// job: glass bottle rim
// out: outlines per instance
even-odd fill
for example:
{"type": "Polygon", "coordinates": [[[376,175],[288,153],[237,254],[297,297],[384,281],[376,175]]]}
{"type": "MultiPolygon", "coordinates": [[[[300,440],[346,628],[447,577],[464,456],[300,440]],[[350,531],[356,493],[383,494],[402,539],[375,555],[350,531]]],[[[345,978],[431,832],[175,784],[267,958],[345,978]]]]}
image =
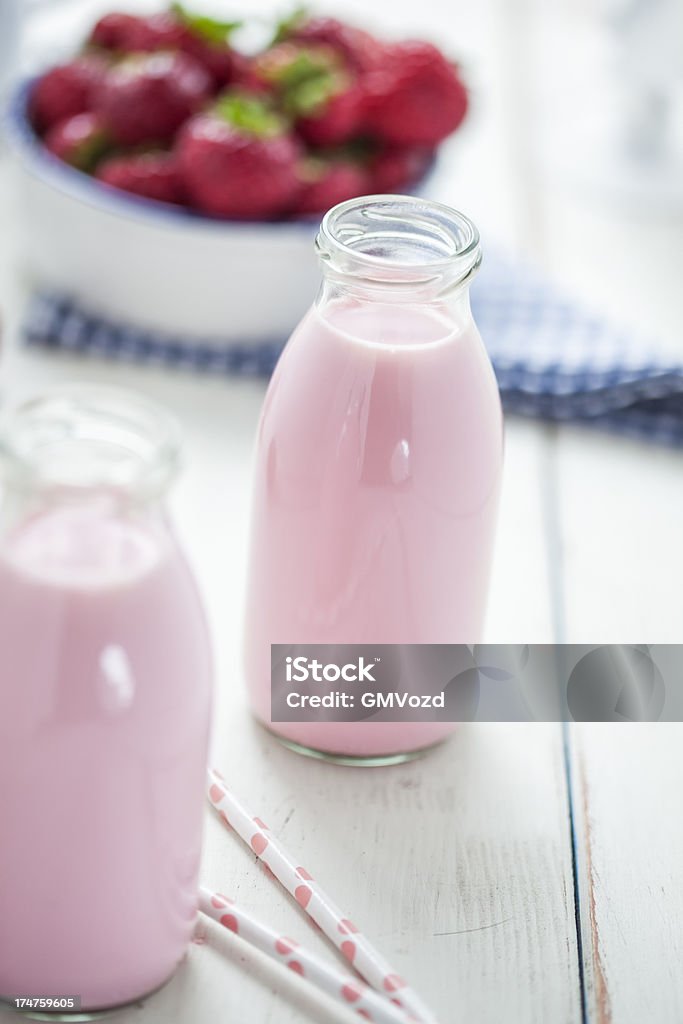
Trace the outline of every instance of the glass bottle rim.
{"type": "Polygon", "coordinates": [[[318,255],[337,275],[361,278],[373,283],[419,286],[441,280],[448,287],[462,284],[475,273],[481,262],[480,235],[474,223],[463,213],[445,204],[414,196],[379,194],[351,199],[337,205],[326,213],[321,223],[316,241],[318,255]]]}
{"type": "Polygon", "coordinates": [[[68,491],[109,490],[141,498],[161,497],[180,469],[182,449],[180,427],[174,416],[152,401],[132,390],[78,382],[54,386],[8,410],[0,419],[0,461],[4,462],[10,484],[31,489],[56,489],[68,491]]]}

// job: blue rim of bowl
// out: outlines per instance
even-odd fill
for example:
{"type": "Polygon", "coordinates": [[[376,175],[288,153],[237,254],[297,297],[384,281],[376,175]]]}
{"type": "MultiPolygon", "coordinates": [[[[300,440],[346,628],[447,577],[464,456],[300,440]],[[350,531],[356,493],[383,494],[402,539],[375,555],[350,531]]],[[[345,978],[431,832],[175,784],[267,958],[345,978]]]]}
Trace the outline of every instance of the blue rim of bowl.
{"type": "MultiPolygon", "coordinates": [[[[287,230],[313,235],[320,225],[323,215],[308,218],[269,220],[235,220],[212,217],[193,210],[126,194],[102,183],[88,174],[70,166],[48,152],[35,132],[28,116],[29,95],[38,76],[34,76],[19,82],[10,93],[3,119],[11,147],[29,171],[72,199],[116,215],[136,220],[150,220],[170,226],[221,231],[228,227],[233,230],[251,233],[255,231],[267,232],[287,230]]],[[[412,186],[408,194],[419,194],[433,172],[436,157],[427,168],[421,179],[412,186]]]]}

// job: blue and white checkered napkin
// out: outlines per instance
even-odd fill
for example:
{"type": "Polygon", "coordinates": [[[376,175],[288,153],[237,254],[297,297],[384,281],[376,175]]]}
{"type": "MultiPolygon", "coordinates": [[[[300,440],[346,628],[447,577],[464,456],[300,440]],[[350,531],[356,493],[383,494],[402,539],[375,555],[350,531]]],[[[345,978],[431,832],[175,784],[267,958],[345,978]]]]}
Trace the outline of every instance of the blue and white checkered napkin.
{"type": "MultiPolygon", "coordinates": [[[[546,420],[576,421],[671,444],[683,444],[683,358],[668,357],[652,342],[618,330],[563,297],[541,277],[528,270],[491,257],[471,290],[474,314],[493,361],[506,409],[546,420]]],[[[281,343],[218,346],[186,338],[172,338],[105,321],[80,309],[73,301],[40,292],[31,298],[24,323],[24,338],[32,344],[210,372],[268,377],[281,350],[281,343]]]]}

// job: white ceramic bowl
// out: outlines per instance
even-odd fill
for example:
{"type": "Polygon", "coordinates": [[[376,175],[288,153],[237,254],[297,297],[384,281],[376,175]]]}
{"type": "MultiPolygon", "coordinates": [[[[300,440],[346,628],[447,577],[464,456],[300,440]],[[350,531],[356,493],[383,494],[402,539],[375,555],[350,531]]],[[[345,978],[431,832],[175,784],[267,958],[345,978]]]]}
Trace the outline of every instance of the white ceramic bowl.
{"type": "Polygon", "coordinates": [[[7,116],[8,139],[15,159],[19,194],[22,261],[32,283],[77,300],[81,308],[123,324],[150,329],[186,339],[234,343],[257,343],[283,341],[314,299],[320,277],[313,245],[317,225],[315,221],[265,223],[221,221],[114,191],[51,156],[35,137],[26,113],[29,84],[24,83],[12,96],[7,116]]]}

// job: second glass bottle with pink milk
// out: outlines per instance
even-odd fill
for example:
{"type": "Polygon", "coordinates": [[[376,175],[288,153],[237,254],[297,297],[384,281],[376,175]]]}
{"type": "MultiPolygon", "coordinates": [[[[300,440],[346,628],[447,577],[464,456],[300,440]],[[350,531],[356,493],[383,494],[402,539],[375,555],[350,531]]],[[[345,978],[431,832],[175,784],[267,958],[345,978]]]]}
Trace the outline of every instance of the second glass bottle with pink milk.
{"type": "Polygon", "coordinates": [[[246,671],[254,715],[285,742],[308,753],[368,763],[403,759],[445,738],[456,727],[450,722],[272,722],[270,707],[270,644],[472,644],[481,641],[499,497],[503,447],[502,413],[494,374],[469,309],[469,285],[481,260],[477,229],[465,216],[445,206],[410,197],[380,196],[351,200],[332,209],[323,220],[316,243],[324,274],[319,296],[286,345],[267,392],[258,434],[246,622],[246,671]]]}

